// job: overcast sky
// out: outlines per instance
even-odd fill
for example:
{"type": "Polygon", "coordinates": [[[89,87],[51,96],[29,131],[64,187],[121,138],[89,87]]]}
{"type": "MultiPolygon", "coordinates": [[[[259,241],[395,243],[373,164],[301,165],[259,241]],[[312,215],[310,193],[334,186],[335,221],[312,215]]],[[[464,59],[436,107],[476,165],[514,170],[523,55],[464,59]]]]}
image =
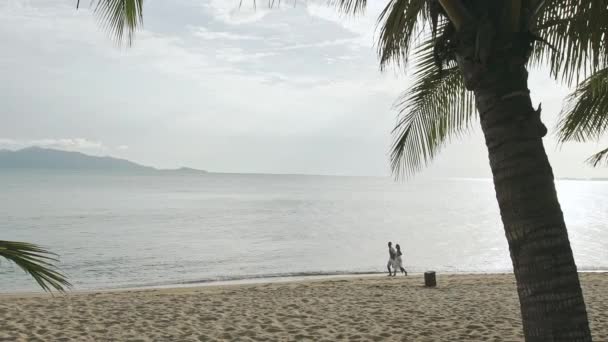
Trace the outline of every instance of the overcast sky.
{"type": "MultiPolygon", "coordinates": [[[[2,46],[0,57],[0,148],[14,149],[31,145],[40,145],[100,155],[111,155],[158,167],[188,166],[220,172],[249,172],[360,175],[389,175],[388,155],[396,114],[391,105],[410,81],[398,71],[380,73],[373,45],[375,20],[384,1],[372,1],[366,15],[355,19],[341,18],[330,9],[313,1],[267,10],[259,0],[257,11],[245,0],[243,8],[237,9],[239,0],[148,0],[144,6],[144,29],[137,35],[133,48],[118,48],[100,28],[84,0],[85,8],[75,11],[75,0],[0,0],[0,39],[2,46]]],[[[423,175],[477,177],[490,176],[486,153],[480,132],[477,128],[469,137],[453,142],[423,175]]],[[[608,169],[591,169],[583,161],[603,144],[571,144],[558,149],[553,135],[544,140],[557,176],[608,176],[608,169]]],[[[558,86],[540,70],[531,74],[530,86],[535,104],[542,102],[544,120],[553,132],[556,118],[568,89],[558,86]]]]}

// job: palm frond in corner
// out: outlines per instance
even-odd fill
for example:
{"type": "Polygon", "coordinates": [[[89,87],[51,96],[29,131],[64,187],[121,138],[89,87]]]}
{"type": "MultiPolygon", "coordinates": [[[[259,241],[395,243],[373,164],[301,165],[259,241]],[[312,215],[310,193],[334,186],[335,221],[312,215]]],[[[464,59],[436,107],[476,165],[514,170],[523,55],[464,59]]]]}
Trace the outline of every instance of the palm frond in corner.
{"type": "Polygon", "coordinates": [[[602,163],[602,162],[608,165],[608,148],[605,149],[595,154],[589,158],[587,160],[588,163],[594,167],[596,167],[602,163]]]}
{"type": "Polygon", "coordinates": [[[539,0],[540,6],[534,20],[533,32],[545,40],[547,44],[539,44],[535,50],[531,60],[534,65],[548,65],[554,77],[563,81],[568,85],[572,85],[579,81],[579,77],[586,78],[598,70],[608,66],[608,23],[605,19],[608,15],[608,1],[604,0],[539,0]]]}
{"type": "Polygon", "coordinates": [[[566,101],[566,105],[560,115],[561,117],[558,126],[558,133],[560,142],[575,140],[576,141],[586,141],[599,139],[608,129],[608,67],[597,72],[582,82],[571,95],[569,95],[566,101]]]}
{"type": "Polygon", "coordinates": [[[27,273],[32,276],[43,290],[48,291],[52,288],[64,293],[66,289],[72,286],[63,274],[57,271],[53,263],[58,261],[56,255],[37,245],[23,242],[6,241],[0,240],[0,256],[14,263],[27,273]]]}

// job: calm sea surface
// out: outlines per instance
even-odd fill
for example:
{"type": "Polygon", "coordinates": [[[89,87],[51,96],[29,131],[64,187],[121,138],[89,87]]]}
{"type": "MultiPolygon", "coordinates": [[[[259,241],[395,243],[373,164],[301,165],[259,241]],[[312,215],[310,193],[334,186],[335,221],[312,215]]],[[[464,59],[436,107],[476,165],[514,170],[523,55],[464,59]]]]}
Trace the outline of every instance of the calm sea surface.
{"type": "MultiPolygon", "coordinates": [[[[90,289],[195,283],[208,281],[309,274],[323,274],[383,271],[387,260],[386,242],[390,240],[402,244],[407,269],[412,272],[432,269],[444,272],[494,272],[512,270],[491,180],[439,179],[395,183],[391,179],[347,177],[211,174],[203,176],[132,176],[73,173],[0,171],[0,239],[33,242],[44,245],[61,256],[61,269],[68,274],[76,289],[90,289]]],[[[558,189],[578,267],[584,270],[608,269],[608,182],[559,181],[558,189]]],[[[0,259],[0,292],[35,290],[34,281],[14,266],[0,259]]]]}

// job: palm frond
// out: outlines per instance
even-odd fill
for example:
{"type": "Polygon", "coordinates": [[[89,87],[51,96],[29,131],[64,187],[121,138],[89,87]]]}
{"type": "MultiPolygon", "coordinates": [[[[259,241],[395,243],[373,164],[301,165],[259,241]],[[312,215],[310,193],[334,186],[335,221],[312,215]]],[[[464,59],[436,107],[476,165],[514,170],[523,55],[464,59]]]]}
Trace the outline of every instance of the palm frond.
{"type": "Polygon", "coordinates": [[[367,0],[330,0],[329,3],[334,6],[340,11],[347,14],[353,14],[362,13],[365,9],[367,5],[367,0]]]}
{"type": "Polygon", "coordinates": [[[597,72],[582,82],[573,93],[569,95],[566,101],[566,105],[560,114],[561,118],[558,124],[558,134],[560,142],[572,140],[579,141],[598,140],[608,129],[608,67],[597,72]]]}
{"type": "Polygon", "coordinates": [[[72,286],[64,275],[56,270],[53,263],[58,261],[55,254],[50,252],[43,248],[33,244],[21,242],[7,241],[0,240],[0,257],[4,257],[8,260],[13,262],[24,271],[32,276],[42,289],[49,291],[53,288],[59,291],[63,292],[68,288],[72,286]]]}
{"type": "Polygon", "coordinates": [[[586,78],[596,71],[608,65],[608,0],[545,0],[539,9],[532,28],[534,33],[539,35],[548,44],[539,44],[535,50],[531,59],[532,63],[541,65],[548,64],[554,77],[560,79],[570,86],[579,82],[579,77],[586,78]]]}
{"type": "Polygon", "coordinates": [[[594,167],[596,167],[599,165],[603,162],[607,165],[608,165],[608,148],[605,149],[595,154],[588,159],[586,161],[594,167]]]}
{"type": "Polygon", "coordinates": [[[409,54],[413,46],[418,35],[422,33],[425,25],[429,24],[431,29],[435,30],[437,23],[436,15],[433,19],[432,10],[432,1],[424,0],[391,0],[380,14],[378,21],[380,32],[378,44],[378,51],[381,68],[392,62],[399,66],[405,65],[408,60],[409,54]]]}
{"type": "Polygon", "coordinates": [[[95,8],[94,11],[98,16],[101,24],[108,32],[119,44],[125,41],[129,46],[132,44],[135,33],[138,28],[143,25],[143,0],[93,0],[92,4],[95,8]]]}
{"type": "Polygon", "coordinates": [[[399,110],[399,120],[393,131],[394,141],[391,153],[391,167],[397,176],[412,174],[428,164],[451,138],[459,136],[467,131],[476,116],[473,94],[465,89],[464,81],[458,67],[452,64],[442,72],[434,61],[432,40],[420,46],[417,52],[418,58],[415,63],[415,84],[403,94],[395,105],[399,110]]]}

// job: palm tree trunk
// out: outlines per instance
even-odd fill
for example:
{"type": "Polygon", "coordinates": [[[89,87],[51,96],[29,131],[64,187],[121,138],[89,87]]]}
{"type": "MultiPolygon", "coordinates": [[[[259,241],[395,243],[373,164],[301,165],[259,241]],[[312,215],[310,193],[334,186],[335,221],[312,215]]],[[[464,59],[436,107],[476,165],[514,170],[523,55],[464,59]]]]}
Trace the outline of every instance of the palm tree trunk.
{"type": "Polygon", "coordinates": [[[532,106],[527,84],[527,70],[519,62],[510,67],[503,65],[490,66],[483,70],[479,83],[474,86],[474,92],[489,155],[489,159],[502,220],[508,242],[518,289],[525,337],[527,342],[545,341],[591,341],[586,309],[572,252],[562,212],[557,198],[553,174],[541,139],[546,133],[546,128],[540,121],[540,108],[536,112],[532,106]]]}

